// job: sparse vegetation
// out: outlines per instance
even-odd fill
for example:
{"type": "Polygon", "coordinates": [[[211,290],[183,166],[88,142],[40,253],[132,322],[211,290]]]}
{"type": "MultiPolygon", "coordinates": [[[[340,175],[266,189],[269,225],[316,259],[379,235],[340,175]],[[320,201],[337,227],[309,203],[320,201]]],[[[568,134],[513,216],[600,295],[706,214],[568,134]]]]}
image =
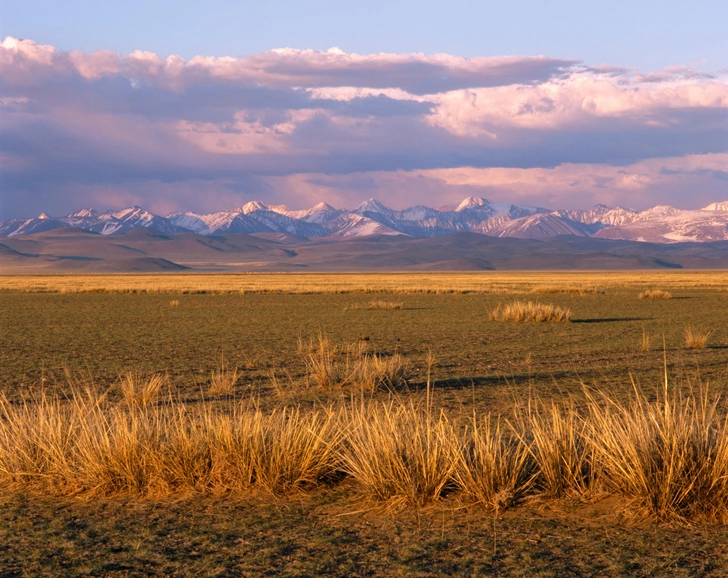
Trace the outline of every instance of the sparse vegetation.
{"type": "Polygon", "coordinates": [[[605,292],[599,289],[595,286],[583,286],[579,287],[559,286],[541,286],[533,288],[530,292],[533,294],[568,294],[587,295],[603,293],[605,292]]]}
{"type": "Polygon", "coordinates": [[[125,401],[130,407],[141,406],[145,406],[156,401],[162,388],[167,382],[167,377],[159,374],[147,376],[134,372],[128,372],[120,378],[120,385],[122,394],[125,401]]]}
{"type": "Polygon", "coordinates": [[[659,289],[650,289],[640,292],[637,298],[641,299],[671,299],[672,295],[670,292],[659,289]]]}
{"type": "Polygon", "coordinates": [[[684,329],[685,345],[687,349],[704,349],[712,333],[711,331],[706,331],[701,328],[696,328],[689,326],[684,329]]]}
{"type": "Polygon", "coordinates": [[[726,402],[700,389],[703,382],[719,393],[726,389],[725,349],[708,346],[686,357],[684,328],[704,334],[721,327],[726,273],[673,271],[629,273],[514,273],[391,275],[278,275],[68,276],[9,279],[34,291],[0,289],[0,376],[4,398],[0,408],[0,542],[0,566],[11,574],[104,574],[123,567],[133,574],[259,574],[356,575],[358,567],[374,575],[522,575],[525,562],[533,574],[655,575],[677,569],[687,574],[728,575],[728,563],[720,556],[728,507],[723,493],[726,402]],[[517,299],[548,302],[573,311],[573,323],[489,323],[492,309],[517,299]],[[310,375],[307,358],[324,350],[346,380],[320,387],[310,375]],[[349,313],[345,306],[374,299],[406,303],[405,311],[349,313]],[[646,307],[636,294],[655,286],[681,295],[663,307],[646,307]],[[211,374],[238,367],[233,395],[212,393],[211,374]],[[662,382],[663,360],[683,386],[643,394],[639,387],[662,382]],[[353,442],[367,440],[380,439],[381,452],[364,464],[366,453],[353,454],[353,442]],[[134,394],[124,397],[119,381],[135,368],[134,394]],[[156,394],[141,395],[148,377],[164,376],[156,394]],[[624,524],[624,518],[657,520],[657,524],[624,524]],[[348,459],[371,468],[356,473],[348,459]],[[578,287],[600,287],[580,298],[578,287]],[[383,440],[376,430],[398,437],[383,440]]]}
{"type": "Polygon", "coordinates": [[[503,305],[499,305],[491,312],[491,320],[496,321],[527,322],[569,322],[571,317],[571,312],[569,308],[564,308],[551,304],[546,304],[530,302],[525,302],[516,300],[511,303],[503,305]]]}
{"type": "MultiPolygon", "coordinates": [[[[303,356],[307,371],[305,379],[308,385],[328,389],[352,384],[371,392],[381,388],[393,389],[406,385],[410,375],[409,364],[400,354],[385,356],[367,351],[366,341],[360,340],[349,345],[333,345],[327,336],[320,334],[315,346],[311,341],[305,346],[299,338],[298,351],[303,356]]],[[[281,381],[273,374],[273,386],[278,392],[282,389],[281,381]]]]}
{"type": "Polygon", "coordinates": [[[344,309],[348,311],[365,309],[368,310],[401,310],[404,306],[403,302],[396,302],[380,300],[370,301],[368,304],[351,304],[344,309]]]}
{"type": "Polygon", "coordinates": [[[226,365],[223,357],[219,368],[212,371],[210,378],[210,393],[214,395],[229,395],[233,393],[236,384],[240,376],[237,366],[232,368],[226,365]]]}
{"type": "Polygon", "coordinates": [[[651,339],[650,335],[646,333],[645,329],[643,326],[640,344],[640,349],[643,351],[650,351],[651,345],[651,339]]]}
{"type": "Polygon", "coordinates": [[[178,299],[174,299],[169,302],[171,307],[177,307],[180,305],[180,301],[178,299]]]}

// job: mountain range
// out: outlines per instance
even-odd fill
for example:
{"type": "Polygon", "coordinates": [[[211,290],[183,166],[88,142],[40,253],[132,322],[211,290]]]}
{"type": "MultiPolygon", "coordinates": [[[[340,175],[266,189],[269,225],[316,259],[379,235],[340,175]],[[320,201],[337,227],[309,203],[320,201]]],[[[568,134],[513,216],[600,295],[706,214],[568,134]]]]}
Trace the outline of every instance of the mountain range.
{"type": "Polygon", "coordinates": [[[102,212],[92,209],[83,209],[62,217],[52,218],[45,214],[32,218],[0,221],[0,237],[20,237],[65,228],[71,228],[104,235],[118,235],[143,227],[168,235],[185,232],[205,236],[247,234],[274,241],[292,236],[301,239],[362,237],[374,235],[402,235],[415,238],[432,237],[462,232],[477,233],[493,237],[508,237],[524,239],[544,239],[563,235],[656,243],[704,242],[728,240],[728,201],[711,204],[699,210],[683,210],[667,206],[658,206],[642,211],[598,205],[589,210],[556,210],[499,202],[492,202],[480,197],[468,197],[457,206],[433,208],[420,205],[401,210],[390,209],[375,199],[369,199],[352,210],[336,209],[324,201],[307,210],[291,210],[283,205],[272,205],[259,201],[252,201],[236,209],[206,214],[176,212],[162,217],[137,206],[115,211],[102,212]]]}

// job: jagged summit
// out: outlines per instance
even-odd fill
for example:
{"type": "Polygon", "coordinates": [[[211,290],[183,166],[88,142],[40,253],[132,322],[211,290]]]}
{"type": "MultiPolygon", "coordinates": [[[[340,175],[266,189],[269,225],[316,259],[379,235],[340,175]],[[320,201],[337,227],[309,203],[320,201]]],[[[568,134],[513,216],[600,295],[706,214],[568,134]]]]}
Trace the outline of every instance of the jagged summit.
{"type": "Polygon", "coordinates": [[[377,213],[388,214],[393,211],[387,207],[381,202],[374,198],[370,198],[359,205],[353,211],[361,213],[366,212],[372,212],[377,213]]]}
{"type": "Polygon", "coordinates": [[[44,213],[29,219],[14,219],[0,222],[0,237],[22,236],[65,227],[73,227],[104,235],[124,233],[140,227],[152,228],[164,234],[171,234],[185,231],[205,235],[220,235],[240,233],[268,235],[293,235],[300,238],[365,236],[370,235],[404,235],[412,237],[434,237],[456,232],[469,232],[498,237],[511,237],[535,239],[563,235],[644,241],[663,243],[728,240],[728,201],[714,202],[701,209],[687,210],[661,205],[640,211],[598,204],[590,209],[553,210],[501,201],[494,202],[478,196],[469,196],[457,205],[434,208],[418,205],[400,210],[391,209],[375,198],[370,198],[351,210],[337,209],[322,200],[308,209],[292,210],[284,205],[272,205],[255,199],[238,208],[211,213],[175,212],[163,217],[136,206],[102,212],[89,208],[81,209],[63,217],[53,218],[44,213]]]}
{"type": "Polygon", "coordinates": [[[703,208],[702,210],[707,211],[719,211],[723,212],[728,211],[728,201],[718,202],[712,203],[703,208]]]}
{"type": "Polygon", "coordinates": [[[466,198],[459,204],[455,210],[455,212],[459,212],[468,209],[475,209],[483,207],[490,207],[490,201],[481,197],[472,196],[466,198]]]}

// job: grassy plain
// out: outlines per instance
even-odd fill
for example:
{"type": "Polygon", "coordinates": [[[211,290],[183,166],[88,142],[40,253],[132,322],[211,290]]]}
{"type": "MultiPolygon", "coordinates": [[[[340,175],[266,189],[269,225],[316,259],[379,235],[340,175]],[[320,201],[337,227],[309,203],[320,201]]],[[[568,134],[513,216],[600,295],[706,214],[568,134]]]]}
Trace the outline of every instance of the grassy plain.
{"type": "MultiPolygon", "coordinates": [[[[728,273],[638,273],[355,275],[320,275],[0,277],[0,378],[11,404],[27,398],[41,387],[51,393],[68,393],[67,372],[78,382],[122,400],[121,377],[130,372],[166,374],[173,397],[193,406],[204,399],[221,406],[252,395],[264,413],[282,404],[306,407],[358,396],[356,389],[301,387],[308,367],[300,345],[323,334],[338,344],[365,343],[370,352],[401,355],[413,368],[407,397],[423,398],[430,352],[434,354],[432,404],[453,414],[488,413],[512,415],[513,404],[526,404],[530,394],[562,402],[571,395],[583,403],[582,382],[621,400],[630,397],[634,380],[653,398],[661,388],[665,358],[671,382],[684,385],[709,382],[713,392],[724,392],[728,384],[728,333],[725,329],[728,273]],[[572,311],[570,323],[515,323],[490,321],[492,309],[517,299],[554,304],[572,311]],[[210,391],[211,374],[222,364],[240,371],[232,394],[210,391]],[[684,341],[687,326],[712,332],[704,348],[689,349],[684,341]],[[670,289],[672,299],[637,299],[648,288],[670,289]],[[383,301],[402,303],[402,309],[370,309],[372,291],[383,301]],[[270,372],[285,377],[283,391],[271,385],[270,372]],[[650,336],[650,348],[643,350],[644,335],[650,336]]],[[[593,503],[566,499],[533,501],[502,512],[466,505],[456,494],[424,507],[387,512],[364,500],[349,480],[280,499],[263,492],[241,495],[203,496],[193,493],[162,498],[45,498],[29,493],[6,492],[0,512],[0,575],[322,575],[464,575],[495,574],[511,576],[726,575],[728,533],[723,526],[672,527],[623,519],[627,504],[613,497],[593,503]]],[[[373,399],[385,401],[390,393],[379,390],[373,399]]]]}

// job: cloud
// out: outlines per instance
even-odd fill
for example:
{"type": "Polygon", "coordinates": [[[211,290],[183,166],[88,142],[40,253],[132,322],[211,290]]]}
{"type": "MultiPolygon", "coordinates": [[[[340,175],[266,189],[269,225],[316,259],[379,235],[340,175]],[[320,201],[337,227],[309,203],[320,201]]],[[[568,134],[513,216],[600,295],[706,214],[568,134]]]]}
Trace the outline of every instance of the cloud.
{"type": "Polygon", "coordinates": [[[449,201],[466,192],[489,191],[539,204],[557,203],[575,205],[613,200],[679,198],[680,187],[726,196],[726,165],[705,167],[728,151],[728,77],[708,75],[684,66],[643,74],[610,66],[584,67],[575,60],[517,56],[468,59],[451,55],[395,54],[357,55],[344,52],[282,49],[240,58],[199,56],[190,60],[135,50],[132,54],[71,52],[8,37],[0,45],[0,218],[55,210],[62,213],[94,202],[112,205],[127,199],[149,206],[202,210],[224,208],[255,196],[300,207],[312,199],[354,206],[364,194],[405,206],[426,197],[431,205],[449,201]],[[678,167],[681,159],[704,159],[690,170],[678,167]],[[473,181],[458,181],[453,174],[481,175],[473,181]],[[618,171],[635,166],[632,182],[618,171]]]}

